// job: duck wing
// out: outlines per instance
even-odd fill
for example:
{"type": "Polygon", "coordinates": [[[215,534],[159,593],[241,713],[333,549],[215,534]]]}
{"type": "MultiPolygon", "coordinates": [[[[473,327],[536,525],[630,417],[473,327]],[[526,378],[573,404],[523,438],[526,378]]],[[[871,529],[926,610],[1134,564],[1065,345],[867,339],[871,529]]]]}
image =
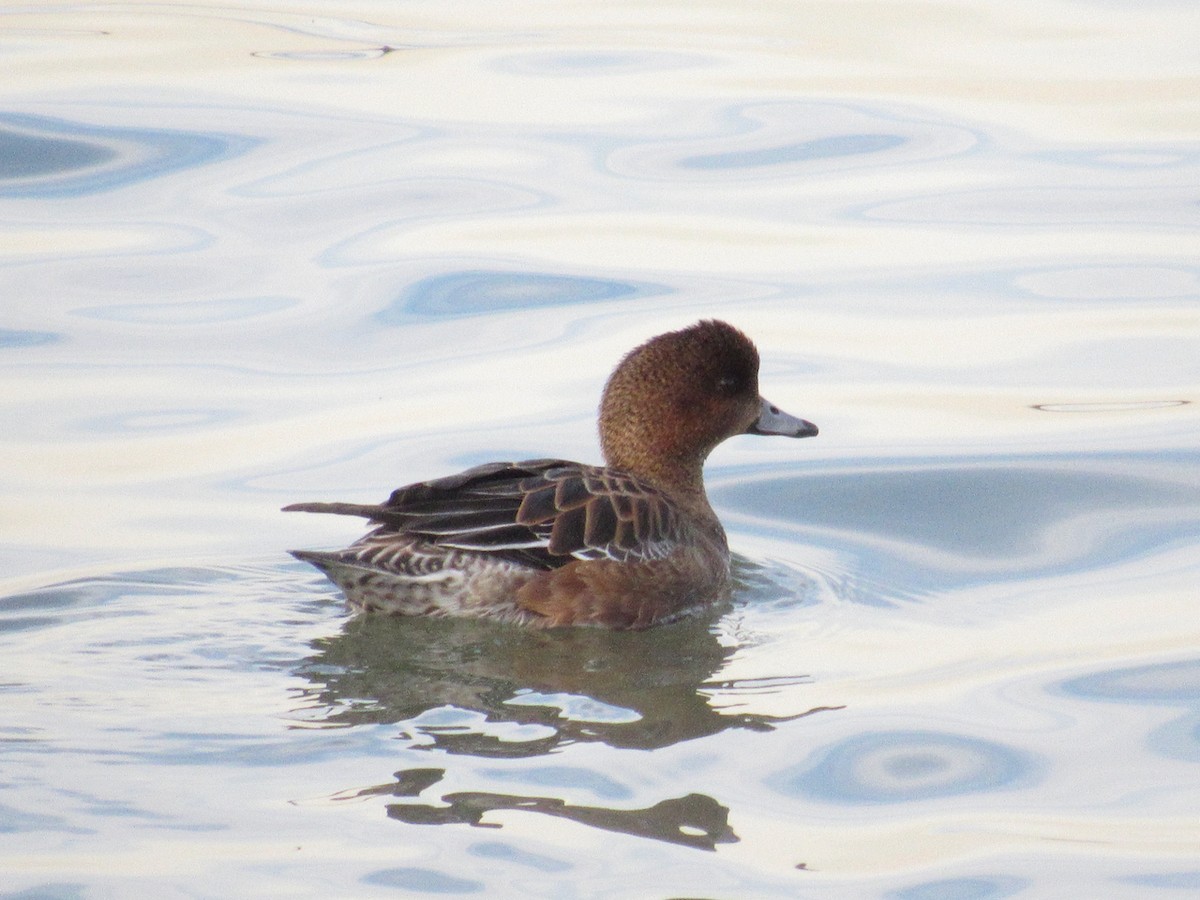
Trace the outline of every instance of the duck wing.
{"type": "Polygon", "coordinates": [[[419,537],[438,546],[495,555],[535,568],[554,569],[576,560],[650,561],[667,557],[682,540],[683,519],[662,493],[632,476],[617,470],[552,459],[507,463],[490,463],[454,475],[398,488],[383,504],[299,503],[284,508],[289,511],[307,511],[361,516],[381,526],[370,536],[376,541],[391,532],[419,537]]]}

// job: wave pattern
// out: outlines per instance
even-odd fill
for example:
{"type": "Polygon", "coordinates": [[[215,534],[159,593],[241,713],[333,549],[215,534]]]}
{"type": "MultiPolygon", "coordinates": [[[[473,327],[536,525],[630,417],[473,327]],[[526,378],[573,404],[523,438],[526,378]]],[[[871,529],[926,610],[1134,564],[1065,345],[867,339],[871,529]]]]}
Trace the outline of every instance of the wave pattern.
{"type": "Polygon", "coordinates": [[[233,895],[346,896],[376,892],[551,896],[899,897],[1190,896],[1197,892],[1198,693],[1196,587],[1200,580],[1198,216],[1191,4],[1039,4],[981,11],[977,4],[724,4],[708,0],[683,5],[349,3],[321,17],[283,4],[9,6],[0,11],[6,68],[0,117],[0,488],[0,746],[4,751],[0,867],[12,895],[189,894],[210,883],[233,895]],[[352,526],[279,515],[282,504],[315,496],[380,501],[393,487],[493,459],[559,456],[598,461],[593,412],[606,376],[624,352],[650,335],[710,316],[732,320],[759,342],[764,394],[822,427],[814,442],[730,440],[710,458],[707,485],[735,549],[735,597],[711,616],[642,634],[528,633],[479,623],[347,618],[337,592],[283,551],[349,542],[352,526]]]}

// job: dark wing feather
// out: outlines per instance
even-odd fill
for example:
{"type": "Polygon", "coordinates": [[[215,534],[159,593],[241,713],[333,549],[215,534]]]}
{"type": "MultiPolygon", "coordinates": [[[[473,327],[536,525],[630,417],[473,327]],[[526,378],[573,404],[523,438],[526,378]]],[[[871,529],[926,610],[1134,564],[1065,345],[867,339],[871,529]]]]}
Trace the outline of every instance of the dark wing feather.
{"type": "Polygon", "coordinates": [[[576,559],[651,560],[666,557],[679,544],[682,519],[659,491],[622,472],[558,460],[536,460],[517,463],[494,463],[472,468],[458,474],[396,489],[385,503],[378,505],[299,503],[286,509],[364,516],[380,526],[371,536],[376,539],[389,531],[420,536],[433,544],[502,556],[535,568],[554,569],[576,559]]]}
{"type": "Polygon", "coordinates": [[[569,557],[575,552],[588,546],[586,542],[586,535],[589,512],[589,506],[577,506],[560,512],[554,517],[548,547],[549,552],[556,556],[569,557]]]}

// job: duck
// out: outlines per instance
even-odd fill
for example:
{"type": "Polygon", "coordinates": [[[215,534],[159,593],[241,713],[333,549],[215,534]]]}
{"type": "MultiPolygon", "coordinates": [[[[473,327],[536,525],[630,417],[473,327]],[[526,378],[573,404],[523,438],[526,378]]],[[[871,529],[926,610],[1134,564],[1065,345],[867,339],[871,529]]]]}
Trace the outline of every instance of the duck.
{"type": "Polygon", "coordinates": [[[746,334],[722,320],[704,320],[685,328],[655,336],[624,355],[604,386],[597,417],[604,466],[551,458],[483,464],[452,475],[399,487],[383,503],[300,502],[283,510],[360,517],[373,527],[349,547],[335,551],[294,550],[291,555],[316,567],[343,591],[352,612],[435,617],[475,617],[535,628],[585,626],[637,631],[699,613],[728,597],[731,582],[728,538],[704,491],[703,463],[718,444],[737,435],[808,437],[818,435],[818,426],[785,412],[759,395],[759,352],[746,334]]]}

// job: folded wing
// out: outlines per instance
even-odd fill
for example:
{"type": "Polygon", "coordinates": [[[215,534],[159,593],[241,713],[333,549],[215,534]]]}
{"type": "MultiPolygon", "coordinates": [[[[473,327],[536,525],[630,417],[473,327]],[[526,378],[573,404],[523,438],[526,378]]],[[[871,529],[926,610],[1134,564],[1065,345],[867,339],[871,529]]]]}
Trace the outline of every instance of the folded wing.
{"type": "Polygon", "coordinates": [[[559,460],[535,460],[523,462],[485,464],[454,475],[397,489],[384,504],[304,503],[288,506],[288,510],[358,515],[381,525],[370,537],[377,540],[389,531],[416,536],[438,546],[495,555],[533,568],[554,569],[576,560],[649,561],[666,557],[679,545],[682,521],[657,490],[620,471],[559,460]]]}

